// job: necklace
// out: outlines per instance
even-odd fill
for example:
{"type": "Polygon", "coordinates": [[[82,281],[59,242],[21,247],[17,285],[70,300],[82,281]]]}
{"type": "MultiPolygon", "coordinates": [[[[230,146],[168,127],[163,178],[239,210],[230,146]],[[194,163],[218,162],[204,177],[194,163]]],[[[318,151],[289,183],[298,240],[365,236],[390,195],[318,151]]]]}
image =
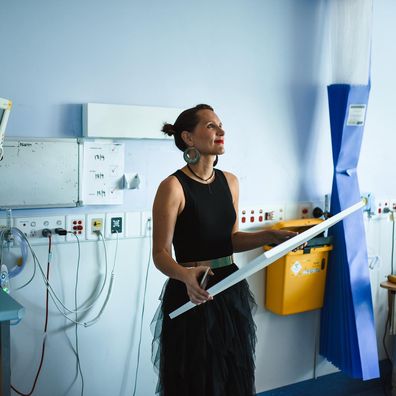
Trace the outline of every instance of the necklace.
{"type": "Polygon", "coordinates": [[[207,182],[211,179],[213,178],[214,174],[214,168],[212,171],[211,175],[206,179],[203,178],[196,174],[192,169],[188,163],[187,166],[190,171],[194,176],[208,184],[207,182]]]}

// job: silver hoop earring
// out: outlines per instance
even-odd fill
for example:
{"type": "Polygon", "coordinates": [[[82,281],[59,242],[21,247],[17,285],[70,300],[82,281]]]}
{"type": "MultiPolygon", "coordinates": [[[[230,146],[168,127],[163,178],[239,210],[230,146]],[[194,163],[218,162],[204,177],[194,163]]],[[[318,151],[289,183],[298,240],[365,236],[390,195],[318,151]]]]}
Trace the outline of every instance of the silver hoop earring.
{"type": "Polygon", "coordinates": [[[187,147],[184,152],[183,155],[183,157],[184,159],[187,164],[196,164],[200,159],[200,152],[194,147],[187,147]],[[192,151],[194,153],[193,156],[191,155],[192,151]]]}

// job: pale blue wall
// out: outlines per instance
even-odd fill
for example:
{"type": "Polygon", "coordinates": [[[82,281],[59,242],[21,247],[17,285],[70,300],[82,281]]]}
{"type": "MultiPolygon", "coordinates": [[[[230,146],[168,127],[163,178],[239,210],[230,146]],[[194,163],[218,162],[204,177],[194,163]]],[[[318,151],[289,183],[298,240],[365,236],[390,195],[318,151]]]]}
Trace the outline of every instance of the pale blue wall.
{"type": "MultiPolygon", "coordinates": [[[[31,136],[66,137],[81,136],[81,103],[94,102],[147,105],[184,108],[202,102],[213,105],[224,122],[227,134],[227,154],[218,165],[232,170],[241,177],[241,199],[258,203],[264,195],[271,201],[283,200],[284,196],[297,195],[300,200],[327,192],[327,185],[317,189],[304,181],[298,168],[303,161],[303,172],[309,172],[310,159],[315,155],[314,123],[320,97],[323,93],[322,50],[324,23],[324,3],[308,1],[210,1],[170,1],[165,4],[157,1],[119,1],[111,2],[94,0],[61,2],[45,1],[26,2],[3,2],[0,35],[8,38],[2,42],[0,86],[2,96],[12,98],[14,106],[8,129],[7,136],[31,136]]],[[[132,209],[141,209],[145,202],[151,201],[158,181],[181,164],[181,156],[167,143],[134,142],[129,144],[131,152],[140,152],[130,166],[151,180],[140,193],[134,193],[132,209]],[[151,155],[151,147],[163,147],[169,166],[154,174],[140,162],[141,152],[156,169],[163,164],[151,155]]]]}
{"type": "MultiPolygon", "coordinates": [[[[61,0],[0,0],[0,95],[14,101],[7,136],[62,137],[81,137],[81,103],[96,102],[175,107],[181,108],[204,102],[214,106],[226,127],[226,155],[220,159],[220,167],[234,172],[240,177],[241,203],[291,202],[318,199],[331,190],[331,154],[326,92],[328,80],[328,42],[326,32],[326,1],[298,0],[215,0],[145,1],[61,0]]],[[[91,330],[81,331],[81,350],[87,384],[87,394],[131,394],[136,361],[137,335],[149,241],[135,239],[120,242],[118,284],[105,319],[91,330]]],[[[396,5],[392,0],[375,0],[373,51],[372,90],[359,170],[362,190],[395,197],[393,94],[395,90],[396,51],[393,39],[395,35],[396,5]]],[[[269,314],[260,306],[257,315],[259,346],[257,354],[257,390],[261,391],[311,377],[311,349],[315,317],[309,313],[296,317],[282,318],[269,314]]],[[[144,179],[141,190],[128,192],[125,204],[116,210],[149,210],[158,182],[182,164],[181,154],[168,142],[127,141],[127,169],[140,172],[144,179]]],[[[14,363],[13,381],[25,390],[31,385],[41,340],[43,285],[37,280],[32,287],[16,296],[27,306],[27,317],[14,331],[13,357],[14,363]]],[[[79,395],[79,384],[72,384],[75,360],[65,333],[72,339],[72,329],[63,330],[65,324],[52,308],[52,333],[38,394],[52,396],[56,393],[79,395]]],[[[156,306],[162,278],[155,270],[150,275],[138,395],[152,395],[156,380],[149,361],[150,339],[148,324],[156,306]]],[[[76,249],[69,244],[56,247],[54,275],[65,294],[72,293],[73,278],[68,267],[76,249]]],[[[88,268],[96,268],[96,249],[92,243],[85,243],[82,254],[88,268]]],[[[258,302],[262,304],[262,275],[251,280],[258,302]]],[[[89,271],[82,277],[88,289],[93,281],[89,271]]],[[[37,249],[44,262],[47,255],[43,246],[37,249]]],[[[34,215],[49,214],[54,210],[35,210],[34,215]]],[[[98,210],[90,208],[77,208],[69,212],[98,210]]],[[[108,251],[114,254],[114,243],[108,251]]]]}

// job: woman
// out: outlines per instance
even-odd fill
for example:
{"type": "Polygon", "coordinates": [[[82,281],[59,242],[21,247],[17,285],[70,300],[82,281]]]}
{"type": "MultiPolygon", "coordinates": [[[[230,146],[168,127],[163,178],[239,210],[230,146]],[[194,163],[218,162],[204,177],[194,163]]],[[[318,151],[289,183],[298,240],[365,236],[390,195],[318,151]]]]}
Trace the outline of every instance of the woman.
{"type": "Polygon", "coordinates": [[[239,268],[233,262],[232,253],[246,251],[267,244],[277,244],[295,235],[295,232],[266,230],[248,233],[238,231],[238,180],[233,174],[214,169],[219,155],[223,155],[225,134],[221,122],[211,106],[202,104],[181,112],[174,125],[164,124],[163,132],[174,137],[176,146],[183,151],[187,165],[164,180],[158,188],[153,207],[153,259],[157,268],[170,278],[163,293],[162,302],[156,324],[156,338],[153,344],[160,342],[154,361],[159,370],[159,386],[157,390],[163,396],[229,396],[248,396],[255,394],[254,381],[254,353],[256,338],[252,310],[255,304],[246,281],[242,281],[212,298],[205,289],[220,281],[239,268]],[[169,313],[190,299],[197,307],[173,319],[169,319],[169,313]],[[200,278],[210,266],[207,285],[200,284],[200,278]],[[172,242],[175,250],[175,260],[171,253],[172,242]]]}

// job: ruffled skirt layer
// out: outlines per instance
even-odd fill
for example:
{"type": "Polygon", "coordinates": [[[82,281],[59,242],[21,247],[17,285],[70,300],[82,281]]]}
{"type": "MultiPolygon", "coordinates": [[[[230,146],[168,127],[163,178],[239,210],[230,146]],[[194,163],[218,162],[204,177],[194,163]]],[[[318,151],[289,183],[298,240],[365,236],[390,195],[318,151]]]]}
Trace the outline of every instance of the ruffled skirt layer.
{"type": "MultiPolygon", "coordinates": [[[[252,311],[255,307],[255,303],[246,281],[242,281],[215,296],[213,300],[200,305],[173,319],[169,319],[169,313],[188,301],[185,284],[171,278],[166,285],[161,304],[151,325],[154,332],[153,349],[153,363],[158,370],[159,380],[156,394],[163,396],[248,396],[255,395],[254,378],[254,354],[256,342],[256,328],[252,316],[252,311]]],[[[216,274],[209,279],[208,288],[237,270],[238,266],[234,265],[212,270],[216,274]]]]}

